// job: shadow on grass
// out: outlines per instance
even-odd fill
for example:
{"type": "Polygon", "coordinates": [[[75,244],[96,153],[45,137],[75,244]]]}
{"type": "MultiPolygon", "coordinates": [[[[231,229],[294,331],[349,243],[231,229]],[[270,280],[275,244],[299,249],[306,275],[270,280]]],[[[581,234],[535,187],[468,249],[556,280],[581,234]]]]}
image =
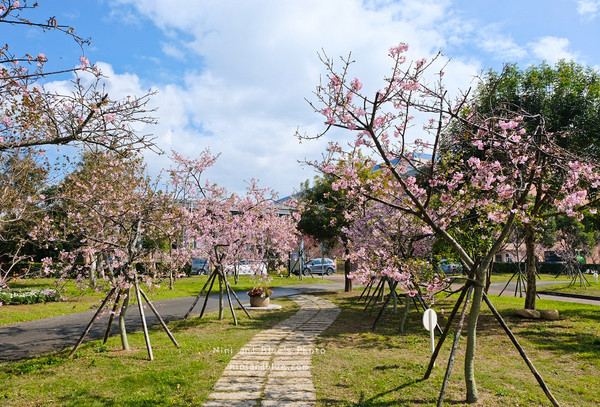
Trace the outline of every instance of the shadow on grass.
{"type": "MultiPolygon", "coordinates": [[[[437,398],[419,399],[405,399],[383,400],[382,399],[394,393],[400,392],[412,386],[420,384],[424,379],[419,379],[417,380],[410,380],[396,387],[377,394],[369,398],[365,399],[362,395],[358,402],[345,402],[341,405],[339,400],[329,399],[323,399],[319,401],[324,405],[328,405],[360,407],[412,406],[419,405],[433,405],[437,402],[437,398]]],[[[457,401],[450,401],[446,400],[445,402],[449,404],[460,404],[463,402],[457,401]]],[[[388,367],[390,368],[394,368],[398,366],[388,367]]]]}
{"type": "MultiPolygon", "coordinates": [[[[559,355],[573,355],[574,360],[598,360],[600,356],[600,338],[598,328],[598,308],[590,305],[540,300],[540,309],[557,308],[561,316],[560,321],[528,320],[514,316],[514,310],[522,307],[522,299],[490,298],[519,341],[528,348],[532,347],[559,355]]],[[[371,329],[373,322],[377,316],[376,312],[369,313],[364,311],[365,303],[357,303],[360,293],[354,292],[330,297],[341,309],[340,319],[324,332],[320,337],[324,342],[333,341],[336,349],[358,350],[365,354],[365,350],[372,349],[376,350],[375,357],[380,350],[391,349],[395,351],[405,346],[410,347],[419,340],[419,333],[422,329],[421,312],[417,312],[412,304],[405,333],[399,333],[398,321],[401,317],[402,310],[395,314],[388,311],[375,333],[371,329]]],[[[427,385],[421,390],[417,390],[425,384],[420,380],[396,378],[376,389],[379,393],[367,399],[354,395],[339,393],[338,399],[324,392],[327,399],[322,400],[323,405],[368,406],[392,406],[435,405],[437,401],[436,384],[427,385]],[[406,381],[398,387],[391,388],[389,383],[396,384],[401,380],[406,381]]],[[[516,353],[506,334],[489,309],[484,305],[478,321],[478,335],[482,343],[493,344],[499,343],[510,348],[510,352],[516,353]]],[[[400,365],[395,361],[391,364],[371,367],[365,380],[370,380],[368,376],[383,376],[400,368],[412,372],[414,377],[418,377],[421,366],[400,365]]],[[[453,299],[438,302],[436,309],[445,308],[449,311],[455,303],[453,299]]],[[[457,399],[456,394],[444,402],[449,405],[463,405],[466,401],[457,399]]],[[[523,375],[529,375],[525,366],[518,368],[524,371],[523,375]]],[[[447,349],[451,344],[452,339],[444,345],[447,349]]],[[[347,364],[354,363],[349,360],[347,364]]]]}

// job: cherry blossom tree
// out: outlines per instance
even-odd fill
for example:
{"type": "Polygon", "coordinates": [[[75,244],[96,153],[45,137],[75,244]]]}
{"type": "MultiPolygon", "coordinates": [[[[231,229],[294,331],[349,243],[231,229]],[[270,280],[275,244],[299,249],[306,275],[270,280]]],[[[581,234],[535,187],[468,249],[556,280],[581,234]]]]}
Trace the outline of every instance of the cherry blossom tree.
{"type": "MultiPolygon", "coordinates": [[[[443,83],[443,68],[438,70],[439,58],[408,63],[405,56],[408,46],[401,44],[390,49],[392,70],[384,80],[383,87],[370,98],[361,92],[363,86],[359,79],[351,76],[351,57],[343,58],[339,70],[331,58],[321,56],[327,72],[326,83],[319,85],[315,92],[316,101],[310,104],[316,112],[323,115],[327,127],[322,137],[333,128],[345,129],[354,133],[354,141],[345,145],[332,141],[328,154],[337,163],[340,159],[349,164],[340,168],[330,161],[315,163],[323,172],[334,174],[338,179],[335,185],[348,191],[359,199],[376,201],[421,222],[421,227],[449,245],[467,268],[468,276],[466,287],[474,293],[468,318],[465,375],[468,403],[478,401],[475,373],[476,327],[483,299],[493,309],[492,305],[484,294],[488,266],[510,232],[516,220],[529,222],[532,205],[528,198],[534,190],[548,188],[547,182],[539,177],[545,166],[552,166],[555,171],[564,173],[564,181],[552,199],[556,209],[575,216],[575,210],[588,202],[590,189],[600,186],[599,170],[593,163],[581,161],[573,154],[557,146],[552,135],[545,130],[543,118],[537,116],[537,125],[531,130],[525,130],[524,122],[531,123],[536,117],[528,117],[525,112],[495,112],[480,114],[469,101],[467,92],[452,99],[443,83]],[[491,243],[477,252],[468,252],[454,235],[452,226],[465,217],[477,220],[478,228],[491,243]],[[372,166],[380,168],[380,178],[363,182],[357,174],[359,150],[368,157],[372,166]],[[468,143],[478,154],[466,156],[455,154],[452,147],[460,143],[468,143]],[[423,130],[421,139],[415,139],[416,118],[421,121],[423,130]],[[423,153],[432,157],[424,163],[423,153]]],[[[544,386],[550,399],[556,402],[544,386]]],[[[534,372],[542,386],[541,377],[534,372]]]]}
{"type": "MultiPolygon", "coordinates": [[[[353,220],[345,230],[348,236],[351,261],[358,266],[353,276],[364,284],[373,278],[385,277],[399,283],[400,290],[413,296],[417,294],[417,288],[415,284],[421,280],[430,282],[427,277],[421,279],[421,270],[413,260],[426,260],[430,255],[433,242],[433,234],[428,229],[424,229],[414,217],[407,216],[380,202],[367,202],[364,206],[346,214],[348,218],[353,220]]],[[[429,293],[436,292],[430,288],[429,293]]]]}
{"type": "MultiPolygon", "coordinates": [[[[269,259],[284,259],[296,244],[297,238],[294,217],[280,214],[280,207],[275,204],[276,196],[271,190],[260,188],[254,179],[248,186],[246,193],[241,195],[227,192],[224,188],[213,185],[203,179],[203,172],[213,164],[218,157],[205,150],[197,159],[188,159],[174,152],[173,157],[176,167],[170,171],[173,188],[173,193],[184,209],[185,221],[185,236],[192,256],[206,258],[214,269],[204,288],[209,287],[200,316],[203,316],[207,300],[215,281],[219,283],[219,319],[223,319],[224,295],[227,294],[229,305],[235,325],[237,322],[231,297],[233,295],[247,313],[231,286],[225,266],[238,264],[243,260],[250,264],[251,269],[264,283],[268,282],[268,274],[263,274],[262,266],[269,259]]],[[[203,289],[186,315],[187,319],[205,289],[203,289]]],[[[231,272],[235,273],[235,266],[231,272]]]]}
{"type": "MultiPolygon", "coordinates": [[[[73,145],[85,148],[105,148],[115,151],[136,150],[153,146],[151,137],[138,135],[133,127],[154,122],[151,111],[146,108],[150,94],[118,101],[111,100],[103,88],[101,72],[82,55],[78,66],[50,71],[44,69],[48,59],[45,54],[16,56],[7,44],[0,51],[0,164],[4,185],[11,186],[10,193],[5,193],[0,203],[0,233],[4,240],[15,237],[11,228],[16,222],[33,222],[40,212],[38,207],[30,202],[37,193],[21,182],[42,176],[51,168],[45,157],[46,150],[52,146],[73,145]],[[41,83],[44,78],[55,77],[60,74],[73,74],[70,91],[48,91],[41,83]],[[28,162],[37,161],[37,165],[24,168],[15,157],[28,157],[28,162]]],[[[0,23],[18,26],[36,27],[42,30],[60,30],[82,47],[87,41],[77,35],[72,27],[60,26],[53,17],[45,23],[38,23],[28,20],[25,16],[28,9],[35,7],[37,3],[31,6],[25,1],[1,1],[0,6],[0,23]]],[[[7,279],[11,267],[29,257],[20,251],[26,241],[21,239],[10,253],[1,253],[4,257],[12,259],[2,271],[3,282],[7,279]]]]}
{"type": "Polygon", "coordinates": [[[355,278],[369,289],[373,287],[375,281],[380,281],[373,296],[382,295],[387,282],[391,292],[384,303],[373,326],[374,330],[392,297],[396,303],[397,290],[405,296],[404,311],[400,325],[400,331],[404,331],[404,326],[409,310],[411,298],[420,302],[420,306],[427,308],[426,301],[433,302],[433,294],[440,291],[446,283],[435,274],[429,261],[434,240],[433,234],[423,228],[419,221],[377,201],[368,201],[344,215],[348,218],[348,225],[344,228],[348,241],[349,260],[358,267],[350,278],[355,278]]]}
{"type": "MultiPolygon", "coordinates": [[[[82,49],[82,55],[79,61],[63,69],[44,70],[50,58],[41,53],[34,55],[26,53],[19,55],[7,45],[0,49],[0,166],[3,170],[5,180],[19,173],[19,168],[9,169],[16,156],[36,157],[37,165],[28,169],[40,175],[50,170],[57,171],[46,157],[47,150],[60,146],[69,145],[88,150],[105,149],[121,153],[137,151],[148,148],[157,150],[151,136],[138,134],[139,127],[156,122],[152,112],[147,106],[151,93],[118,100],[111,99],[105,90],[102,72],[83,55],[83,47],[89,41],[77,35],[73,28],[60,25],[54,17],[43,23],[28,20],[26,16],[28,10],[38,5],[24,1],[4,1],[0,2],[0,22],[16,29],[23,26],[38,28],[44,32],[52,30],[62,31],[82,49]],[[71,80],[53,90],[45,82],[48,78],[57,79],[69,74],[71,80]]],[[[7,233],[6,225],[13,222],[15,217],[34,219],[39,210],[39,206],[27,204],[37,195],[28,188],[14,188],[0,202],[0,236],[7,233]]],[[[24,258],[16,252],[2,254],[13,258],[13,263],[24,258]]],[[[65,157],[60,163],[64,163],[69,157],[65,157]]],[[[37,175],[29,173],[30,178],[37,175]]]]}
{"type": "Polygon", "coordinates": [[[35,222],[39,221],[39,212],[30,197],[36,196],[46,180],[47,170],[45,163],[40,161],[36,155],[27,152],[13,151],[2,156],[0,171],[0,206],[3,212],[0,218],[0,239],[3,249],[0,255],[0,289],[5,288],[14,275],[24,275],[23,271],[15,272],[20,263],[31,258],[27,245],[29,241],[27,233],[35,222]]]}
{"type": "MultiPolygon", "coordinates": [[[[104,152],[89,158],[87,164],[65,178],[53,200],[53,205],[63,205],[66,209],[66,216],[53,219],[48,215],[32,233],[32,237],[47,241],[47,246],[58,251],[60,246],[75,242],[74,248],[60,251],[56,259],[47,258],[43,260],[48,271],[50,267],[59,268],[62,278],[75,278],[82,287],[89,286],[88,276],[96,271],[103,276],[103,283],[95,285],[94,289],[105,292],[106,296],[97,312],[97,316],[106,305],[112,305],[105,341],[109,334],[114,317],[118,314],[123,349],[129,349],[124,318],[128,308],[132,291],[136,295],[145,335],[150,361],[153,357],[142,305],[142,296],[162,324],[176,346],[179,346],[168,330],[141,287],[141,282],[151,289],[156,278],[162,276],[169,270],[181,270],[188,259],[187,252],[175,244],[181,235],[181,211],[168,195],[159,190],[157,181],[151,181],[145,173],[145,168],[139,156],[125,157],[112,152],[104,152]],[[162,243],[166,241],[166,248],[162,243]]],[[[71,353],[75,352],[94,320],[96,315],[71,353]]]]}

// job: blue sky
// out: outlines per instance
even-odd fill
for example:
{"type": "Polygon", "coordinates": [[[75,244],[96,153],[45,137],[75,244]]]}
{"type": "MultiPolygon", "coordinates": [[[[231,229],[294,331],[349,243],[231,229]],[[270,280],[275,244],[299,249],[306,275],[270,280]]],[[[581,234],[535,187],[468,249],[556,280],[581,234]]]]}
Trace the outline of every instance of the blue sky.
{"type": "MultiPolygon", "coordinates": [[[[81,37],[92,37],[92,45],[85,49],[86,57],[101,66],[114,97],[155,89],[159,92],[152,102],[157,109],[158,126],[142,130],[154,133],[160,147],[167,153],[173,149],[192,157],[207,147],[222,154],[216,165],[208,174],[210,179],[234,191],[242,191],[246,181],[254,177],[283,195],[291,193],[304,180],[313,176],[312,170],[300,165],[297,161],[319,159],[327,140],[299,143],[294,136],[296,129],[313,135],[322,129],[320,116],[314,114],[304,99],[310,97],[323,71],[316,54],[323,48],[330,56],[347,55],[350,50],[356,60],[355,73],[367,85],[378,88],[388,69],[387,49],[401,41],[409,43],[414,59],[432,55],[439,50],[452,61],[446,72],[446,86],[451,89],[465,89],[471,85],[474,76],[490,68],[498,70],[507,62],[516,62],[522,67],[565,58],[596,68],[600,67],[600,0],[507,0],[501,1],[361,0],[189,0],[176,2],[160,0],[38,0],[40,7],[28,14],[32,21],[42,21],[54,16],[59,23],[74,26],[81,37]]],[[[81,52],[73,42],[60,33],[43,33],[32,28],[0,25],[0,43],[9,43],[14,53],[46,53],[50,66],[69,67],[77,65],[81,52]]],[[[146,155],[152,173],[169,165],[168,156],[146,155]]]]}

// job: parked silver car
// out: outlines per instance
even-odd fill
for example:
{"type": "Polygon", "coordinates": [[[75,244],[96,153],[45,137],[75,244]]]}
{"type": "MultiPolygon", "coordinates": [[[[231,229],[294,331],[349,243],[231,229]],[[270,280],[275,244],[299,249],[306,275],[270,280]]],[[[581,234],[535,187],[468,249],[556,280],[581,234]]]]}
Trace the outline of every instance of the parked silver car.
{"type": "Polygon", "coordinates": [[[328,275],[332,275],[336,270],[336,266],[335,262],[331,259],[325,258],[323,264],[320,258],[317,259],[314,259],[309,261],[304,264],[303,273],[304,275],[317,274],[322,274],[324,273],[328,275]]]}

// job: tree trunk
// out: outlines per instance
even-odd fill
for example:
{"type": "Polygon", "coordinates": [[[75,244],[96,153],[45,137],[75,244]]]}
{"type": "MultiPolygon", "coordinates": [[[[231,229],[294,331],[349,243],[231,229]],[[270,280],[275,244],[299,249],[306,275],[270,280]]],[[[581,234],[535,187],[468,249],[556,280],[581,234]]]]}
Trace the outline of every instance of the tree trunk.
{"type": "Polygon", "coordinates": [[[405,324],[409,313],[410,303],[410,298],[409,294],[405,294],[405,304],[400,324],[400,332],[403,333],[405,329],[405,324]]]}
{"type": "Polygon", "coordinates": [[[525,224],[525,235],[524,239],[526,248],[526,263],[527,283],[525,305],[525,309],[536,310],[536,269],[535,246],[535,232],[531,224],[525,224]]]}
{"type": "Polygon", "coordinates": [[[349,259],[346,259],[344,263],[345,286],[345,292],[349,292],[353,290],[352,281],[353,280],[349,278],[349,275],[351,271],[351,263],[349,259]]]}
{"type": "Polygon", "coordinates": [[[487,277],[484,292],[487,294],[489,292],[489,288],[491,283],[491,279],[493,268],[493,264],[491,261],[490,264],[487,269],[487,277]]]}
{"type": "Polygon", "coordinates": [[[219,315],[218,319],[221,320],[224,318],[224,303],[223,288],[224,290],[223,281],[223,277],[220,273],[218,277],[219,279],[219,315]]]}
{"type": "Polygon", "coordinates": [[[473,293],[473,300],[469,314],[467,332],[467,344],[465,356],[465,378],[467,394],[466,399],[467,403],[475,403],[479,400],[475,378],[475,366],[474,366],[476,346],[476,337],[478,318],[479,317],[487,273],[487,267],[479,265],[476,270],[476,281],[473,293]]]}
{"type": "Polygon", "coordinates": [[[97,284],[97,273],[98,257],[96,256],[91,260],[90,267],[89,275],[90,283],[91,287],[95,288],[97,284]]]}
{"type": "Polygon", "coordinates": [[[129,301],[131,290],[130,288],[126,290],[125,295],[122,306],[120,311],[119,320],[120,335],[122,344],[123,350],[130,350],[130,347],[128,341],[125,322],[125,316],[129,305],[129,301]]]}

